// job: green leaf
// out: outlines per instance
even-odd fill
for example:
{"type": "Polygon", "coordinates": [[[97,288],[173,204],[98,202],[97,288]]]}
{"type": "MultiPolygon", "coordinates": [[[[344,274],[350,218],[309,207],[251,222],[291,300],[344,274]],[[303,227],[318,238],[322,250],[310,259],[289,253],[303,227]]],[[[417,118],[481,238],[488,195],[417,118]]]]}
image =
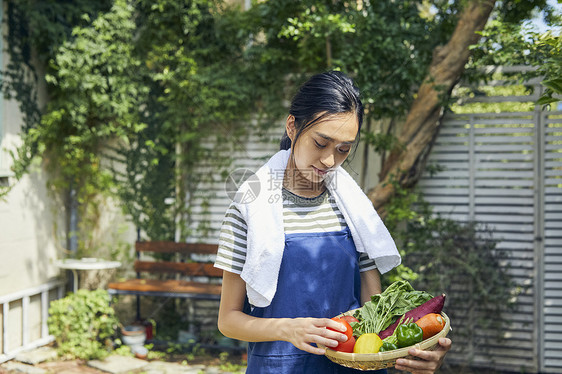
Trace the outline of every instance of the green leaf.
{"type": "Polygon", "coordinates": [[[543,95],[538,101],[537,99],[537,104],[540,105],[546,105],[561,101],[561,99],[552,97],[553,96],[547,95],[543,95]]]}
{"type": "Polygon", "coordinates": [[[542,81],[541,83],[546,87],[550,89],[556,93],[562,94],[562,78],[553,78],[555,79],[550,79],[542,81]]]}

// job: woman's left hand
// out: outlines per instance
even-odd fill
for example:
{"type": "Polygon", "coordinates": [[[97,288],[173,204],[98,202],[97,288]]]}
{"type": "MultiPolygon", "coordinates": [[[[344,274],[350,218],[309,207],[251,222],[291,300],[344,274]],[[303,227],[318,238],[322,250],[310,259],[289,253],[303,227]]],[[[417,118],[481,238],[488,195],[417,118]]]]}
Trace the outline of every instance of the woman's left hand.
{"type": "Polygon", "coordinates": [[[409,354],[422,360],[406,359],[397,359],[395,369],[406,371],[416,374],[436,373],[434,372],[439,369],[447,352],[451,347],[452,341],[447,338],[439,338],[439,347],[433,351],[426,351],[413,348],[409,350],[409,354]]]}

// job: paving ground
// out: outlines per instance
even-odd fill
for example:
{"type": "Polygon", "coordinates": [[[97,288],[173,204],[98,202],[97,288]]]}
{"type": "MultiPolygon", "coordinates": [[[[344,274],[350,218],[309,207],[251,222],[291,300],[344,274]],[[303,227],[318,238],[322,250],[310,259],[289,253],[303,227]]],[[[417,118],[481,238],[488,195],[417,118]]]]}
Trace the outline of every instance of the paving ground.
{"type": "Polygon", "coordinates": [[[205,357],[198,357],[189,362],[171,362],[142,360],[137,358],[114,355],[110,356],[103,360],[84,361],[80,360],[63,361],[56,358],[56,354],[53,349],[44,347],[16,356],[16,358],[0,365],[0,374],[9,373],[46,374],[123,374],[211,374],[244,373],[244,368],[237,365],[230,367],[220,362],[220,360],[211,356],[205,357]]]}
{"type": "MultiPolygon", "coordinates": [[[[233,357],[227,362],[221,362],[220,358],[212,355],[199,355],[192,358],[189,363],[185,363],[186,356],[168,357],[168,361],[156,360],[141,360],[137,358],[113,355],[102,361],[89,361],[75,360],[65,361],[58,359],[55,350],[46,346],[32,351],[20,354],[14,359],[0,365],[0,374],[24,373],[29,374],[154,374],[245,374],[245,367],[240,365],[242,362],[233,357]]],[[[445,365],[439,370],[439,374],[515,374],[509,372],[497,371],[489,369],[474,369],[445,365]]],[[[388,374],[400,374],[405,373],[391,368],[388,374]]]]}

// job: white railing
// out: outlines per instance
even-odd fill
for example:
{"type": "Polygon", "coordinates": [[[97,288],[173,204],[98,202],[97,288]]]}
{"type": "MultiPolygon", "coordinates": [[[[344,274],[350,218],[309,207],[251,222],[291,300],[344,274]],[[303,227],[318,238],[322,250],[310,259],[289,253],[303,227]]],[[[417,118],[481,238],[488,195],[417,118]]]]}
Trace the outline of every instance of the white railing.
{"type": "Polygon", "coordinates": [[[0,296],[0,304],[2,307],[2,349],[0,352],[0,363],[4,362],[11,359],[20,352],[41,346],[53,341],[53,337],[48,333],[47,321],[49,304],[49,293],[53,290],[57,290],[57,298],[62,298],[64,290],[64,282],[57,280],[46,283],[40,286],[16,292],[6,295],[0,296]],[[21,343],[14,347],[10,347],[9,333],[14,326],[9,322],[10,307],[10,303],[21,300],[21,343]],[[40,338],[30,341],[30,325],[29,316],[30,302],[31,296],[40,295],[41,313],[41,327],[40,338]]]}

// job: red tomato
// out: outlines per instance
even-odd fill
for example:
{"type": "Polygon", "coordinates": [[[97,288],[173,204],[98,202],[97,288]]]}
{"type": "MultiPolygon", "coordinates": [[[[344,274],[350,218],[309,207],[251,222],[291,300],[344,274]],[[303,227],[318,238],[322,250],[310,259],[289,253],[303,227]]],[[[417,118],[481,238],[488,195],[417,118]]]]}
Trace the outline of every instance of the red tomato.
{"type": "Polygon", "coordinates": [[[358,322],[360,321],[356,318],[352,316],[348,315],[345,315],[339,318],[349,323],[354,322],[358,322]]]}
{"type": "Polygon", "coordinates": [[[354,336],[352,336],[345,342],[340,342],[338,346],[333,348],[334,350],[342,352],[353,353],[353,351],[356,340],[354,336]]]}
{"type": "MultiPolygon", "coordinates": [[[[353,334],[353,331],[351,327],[348,322],[338,317],[333,317],[332,320],[342,324],[346,327],[346,331],[344,332],[343,333],[348,337],[348,341],[353,334]]],[[[331,329],[333,328],[327,328],[333,331],[341,332],[342,331],[331,329]]]]}
{"type": "MultiPolygon", "coordinates": [[[[353,331],[351,327],[348,322],[343,319],[337,317],[333,317],[332,320],[342,324],[346,327],[346,331],[344,333],[347,337],[347,338],[346,342],[340,342],[337,347],[331,348],[337,351],[342,351],[342,349],[347,349],[343,352],[353,352],[353,347],[355,343],[355,339],[353,336],[353,331]],[[351,345],[351,351],[348,351],[348,350],[351,345]],[[350,343],[352,340],[352,344],[350,343]]],[[[328,327],[329,330],[335,331],[337,331],[333,329],[328,327]]],[[[336,332],[340,332],[342,331],[338,331],[336,332]]]]}

